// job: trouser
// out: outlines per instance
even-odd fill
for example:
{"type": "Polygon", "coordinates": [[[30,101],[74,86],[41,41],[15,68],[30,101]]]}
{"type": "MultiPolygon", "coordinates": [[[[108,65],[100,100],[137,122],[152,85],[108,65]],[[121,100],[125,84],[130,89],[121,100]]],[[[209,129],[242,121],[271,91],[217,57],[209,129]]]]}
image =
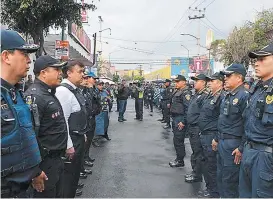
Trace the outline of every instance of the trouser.
{"type": "Polygon", "coordinates": [[[135,99],[135,104],[136,118],[139,119],[143,119],[143,99],[135,99]]]}
{"type": "Polygon", "coordinates": [[[150,111],[153,112],[153,100],[152,99],[148,100],[148,102],[150,107],[150,111]]]}
{"type": "Polygon", "coordinates": [[[64,163],[62,159],[61,158],[61,153],[58,154],[60,155],[56,154],[55,158],[54,156],[49,156],[45,157],[43,161],[40,164],[40,169],[45,172],[46,176],[47,174],[48,180],[44,181],[45,185],[45,188],[43,192],[38,192],[34,189],[33,196],[35,198],[64,198],[63,194],[64,172],[64,163]]]}
{"type": "Polygon", "coordinates": [[[173,116],[172,119],[172,127],[174,136],[173,139],[174,146],[176,153],[176,159],[179,161],[183,161],[185,156],[185,146],[184,142],[186,130],[186,127],[185,127],[181,130],[178,129],[178,123],[182,122],[183,116],[179,115],[180,116],[173,116]]]}
{"type": "Polygon", "coordinates": [[[266,146],[259,144],[255,144],[249,143],[245,145],[240,169],[239,186],[239,193],[240,197],[247,198],[273,198],[273,155],[271,151],[265,149],[271,149],[266,146]]]}
{"type": "Polygon", "coordinates": [[[27,197],[27,193],[26,192],[28,188],[31,183],[31,181],[25,183],[21,183],[9,182],[4,178],[1,177],[1,198],[17,198],[15,197],[21,198],[25,198],[27,197]]]}
{"type": "Polygon", "coordinates": [[[119,111],[119,99],[116,100],[117,104],[117,111],[119,111]]]}
{"type": "Polygon", "coordinates": [[[148,99],[147,97],[144,97],[144,106],[147,107],[149,106],[148,99]]]}
{"type": "Polygon", "coordinates": [[[113,102],[111,101],[109,104],[109,112],[111,112],[113,106],[113,102]]]}
{"type": "Polygon", "coordinates": [[[199,136],[200,131],[199,127],[196,125],[189,125],[187,130],[188,135],[190,136],[189,139],[192,151],[191,158],[191,164],[193,172],[198,178],[202,178],[202,165],[204,161],[204,157],[202,145],[200,139],[200,134],[199,136]]]}
{"type": "Polygon", "coordinates": [[[124,119],[124,114],[126,110],[127,102],[127,100],[119,100],[119,119],[124,119]]]}
{"type": "Polygon", "coordinates": [[[217,182],[219,193],[221,198],[238,198],[239,196],[238,188],[239,184],[239,175],[240,165],[236,165],[234,162],[234,157],[231,153],[237,148],[238,148],[241,143],[241,139],[220,139],[218,145],[217,167],[217,182]]]}
{"type": "Polygon", "coordinates": [[[84,145],[84,160],[89,160],[89,153],[92,141],[94,137],[96,124],[95,116],[93,116],[90,120],[90,130],[86,133],[87,139],[87,140],[84,145]]]}
{"type": "Polygon", "coordinates": [[[167,107],[168,102],[166,100],[163,104],[163,117],[167,124],[168,125],[170,125],[170,108],[167,107]]]}
{"type": "Polygon", "coordinates": [[[64,197],[67,198],[74,198],[77,188],[80,175],[81,167],[83,162],[84,150],[84,144],[85,140],[84,135],[74,134],[76,133],[71,133],[70,135],[74,146],[75,152],[75,154],[73,158],[69,164],[65,162],[64,177],[64,184],[63,182],[64,188],[64,197]]]}
{"type": "Polygon", "coordinates": [[[206,186],[209,192],[213,198],[219,198],[219,194],[217,186],[217,152],[213,151],[212,148],[211,143],[212,145],[212,140],[215,138],[216,132],[211,132],[208,134],[204,134],[206,135],[201,134],[200,138],[203,149],[204,159],[202,166],[203,175],[205,176],[205,179],[207,179],[206,186]]]}

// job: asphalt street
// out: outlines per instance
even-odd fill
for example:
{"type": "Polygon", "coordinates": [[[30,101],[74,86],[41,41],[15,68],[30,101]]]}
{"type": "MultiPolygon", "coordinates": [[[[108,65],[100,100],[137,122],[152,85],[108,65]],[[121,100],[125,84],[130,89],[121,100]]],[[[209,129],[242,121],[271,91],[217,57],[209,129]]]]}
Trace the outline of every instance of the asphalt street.
{"type": "MultiPolygon", "coordinates": [[[[184,181],[184,175],[191,171],[190,160],[191,149],[188,138],[185,140],[187,153],[185,159],[185,168],[171,168],[168,163],[175,158],[175,153],[172,140],[173,138],[172,131],[163,130],[161,123],[156,120],[162,117],[156,108],[152,117],[148,110],[144,108],[144,119],[142,122],[134,120],[135,115],[134,106],[134,100],[130,99],[128,101],[127,110],[125,114],[126,122],[120,123],[117,121],[118,117],[118,113],[114,112],[110,112],[110,124],[108,132],[109,136],[112,140],[103,142],[101,147],[93,148],[91,150],[92,157],[96,159],[93,169],[93,174],[89,175],[87,179],[81,181],[85,183],[82,198],[89,198],[91,197],[102,198],[112,197],[116,198],[123,197],[127,198],[132,197],[136,198],[147,197],[197,197],[197,193],[204,184],[198,183],[189,184],[184,181]]],[[[112,110],[115,111],[115,105],[112,110]]]]}

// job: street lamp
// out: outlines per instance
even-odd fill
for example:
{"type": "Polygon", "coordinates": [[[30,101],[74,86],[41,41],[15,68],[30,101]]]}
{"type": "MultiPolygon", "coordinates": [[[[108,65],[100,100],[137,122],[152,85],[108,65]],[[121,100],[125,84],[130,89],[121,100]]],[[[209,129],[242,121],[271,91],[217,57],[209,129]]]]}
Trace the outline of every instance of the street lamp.
{"type": "Polygon", "coordinates": [[[182,44],[180,45],[185,48],[188,52],[188,60],[189,58],[189,49],[182,44]]]}
{"type": "Polygon", "coordinates": [[[111,28],[107,28],[99,31],[100,33],[106,30],[110,30],[110,36],[111,34],[111,28]]]}
{"type": "Polygon", "coordinates": [[[200,38],[197,37],[191,34],[180,34],[183,36],[190,36],[196,39],[197,40],[198,50],[198,55],[200,55],[200,38]]]}

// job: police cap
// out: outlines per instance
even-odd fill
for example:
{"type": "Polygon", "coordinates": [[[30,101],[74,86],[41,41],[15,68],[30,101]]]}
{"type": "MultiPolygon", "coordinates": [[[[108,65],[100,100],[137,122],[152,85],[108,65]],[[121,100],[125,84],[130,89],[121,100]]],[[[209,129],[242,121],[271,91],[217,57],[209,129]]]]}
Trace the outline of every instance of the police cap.
{"type": "Polygon", "coordinates": [[[260,50],[256,51],[253,51],[248,54],[249,57],[253,59],[255,58],[268,56],[273,55],[273,43],[270,43],[270,44],[264,47],[260,50]]]}
{"type": "Polygon", "coordinates": [[[204,74],[199,74],[196,76],[190,78],[195,81],[198,80],[202,80],[207,81],[207,76],[204,74]]]}
{"type": "Polygon", "coordinates": [[[224,82],[224,75],[223,75],[218,72],[214,73],[211,77],[207,77],[208,82],[209,81],[212,80],[216,80],[217,79],[223,82],[224,82]]]}
{"type": "Polygon", "coordinates": [[[225,70],[220,72],[221,74],[226,75],[231,75],[232,73],[236,73],[240,74],[244,77],[245,77],[247,73],[245,67],[241,64],[237,64],[235,63],[231,65],[225,70]]]}
{"type": "Polygon", "coordinates": [[[177,82],[180,81],[186,81],[186,79],[183,75],[179,75],[173,80],[177,82]]]}
{"type": "Polygon", "coordinates": [[[68,62],[60,62],[56,59],[55,59],[52,57],[48,55],[43,55],[45,56],[40,56],[35,62],[33,71],[35,75],[36,74],[40,73],[41,70],[43,70],[48,67],[60,68],[68,64],[66,63],[68,62]]]}

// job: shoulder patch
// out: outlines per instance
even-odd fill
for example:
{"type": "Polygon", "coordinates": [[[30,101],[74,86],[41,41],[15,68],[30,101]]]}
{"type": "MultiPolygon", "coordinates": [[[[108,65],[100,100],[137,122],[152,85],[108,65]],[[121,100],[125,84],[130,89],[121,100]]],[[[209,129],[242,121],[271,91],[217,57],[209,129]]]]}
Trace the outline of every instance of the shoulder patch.
{"type": "Polygon", "coordinates": [[[186,94],[185,96],[186,100],[188,100],[189,101],[191,97],[189,94],[186,94]]]}
{"type": "Polygon", "coordinates": [[[233,101],[233,105],[236,105],[238,102],[239,101],[238,98],[235,98],[233,101]]]}
{"type": "Polygon", "coordinates": [[[266,104],[271,104],[273,101],[273,95],[267,95],[266,100],[266,104]]]}
{"type": "Polygon", "coordinates": [[[28,103],[28,105],[32,104],[32,100],[31,96],[27,96],[25,99],[27,105],[28,103]]]}

